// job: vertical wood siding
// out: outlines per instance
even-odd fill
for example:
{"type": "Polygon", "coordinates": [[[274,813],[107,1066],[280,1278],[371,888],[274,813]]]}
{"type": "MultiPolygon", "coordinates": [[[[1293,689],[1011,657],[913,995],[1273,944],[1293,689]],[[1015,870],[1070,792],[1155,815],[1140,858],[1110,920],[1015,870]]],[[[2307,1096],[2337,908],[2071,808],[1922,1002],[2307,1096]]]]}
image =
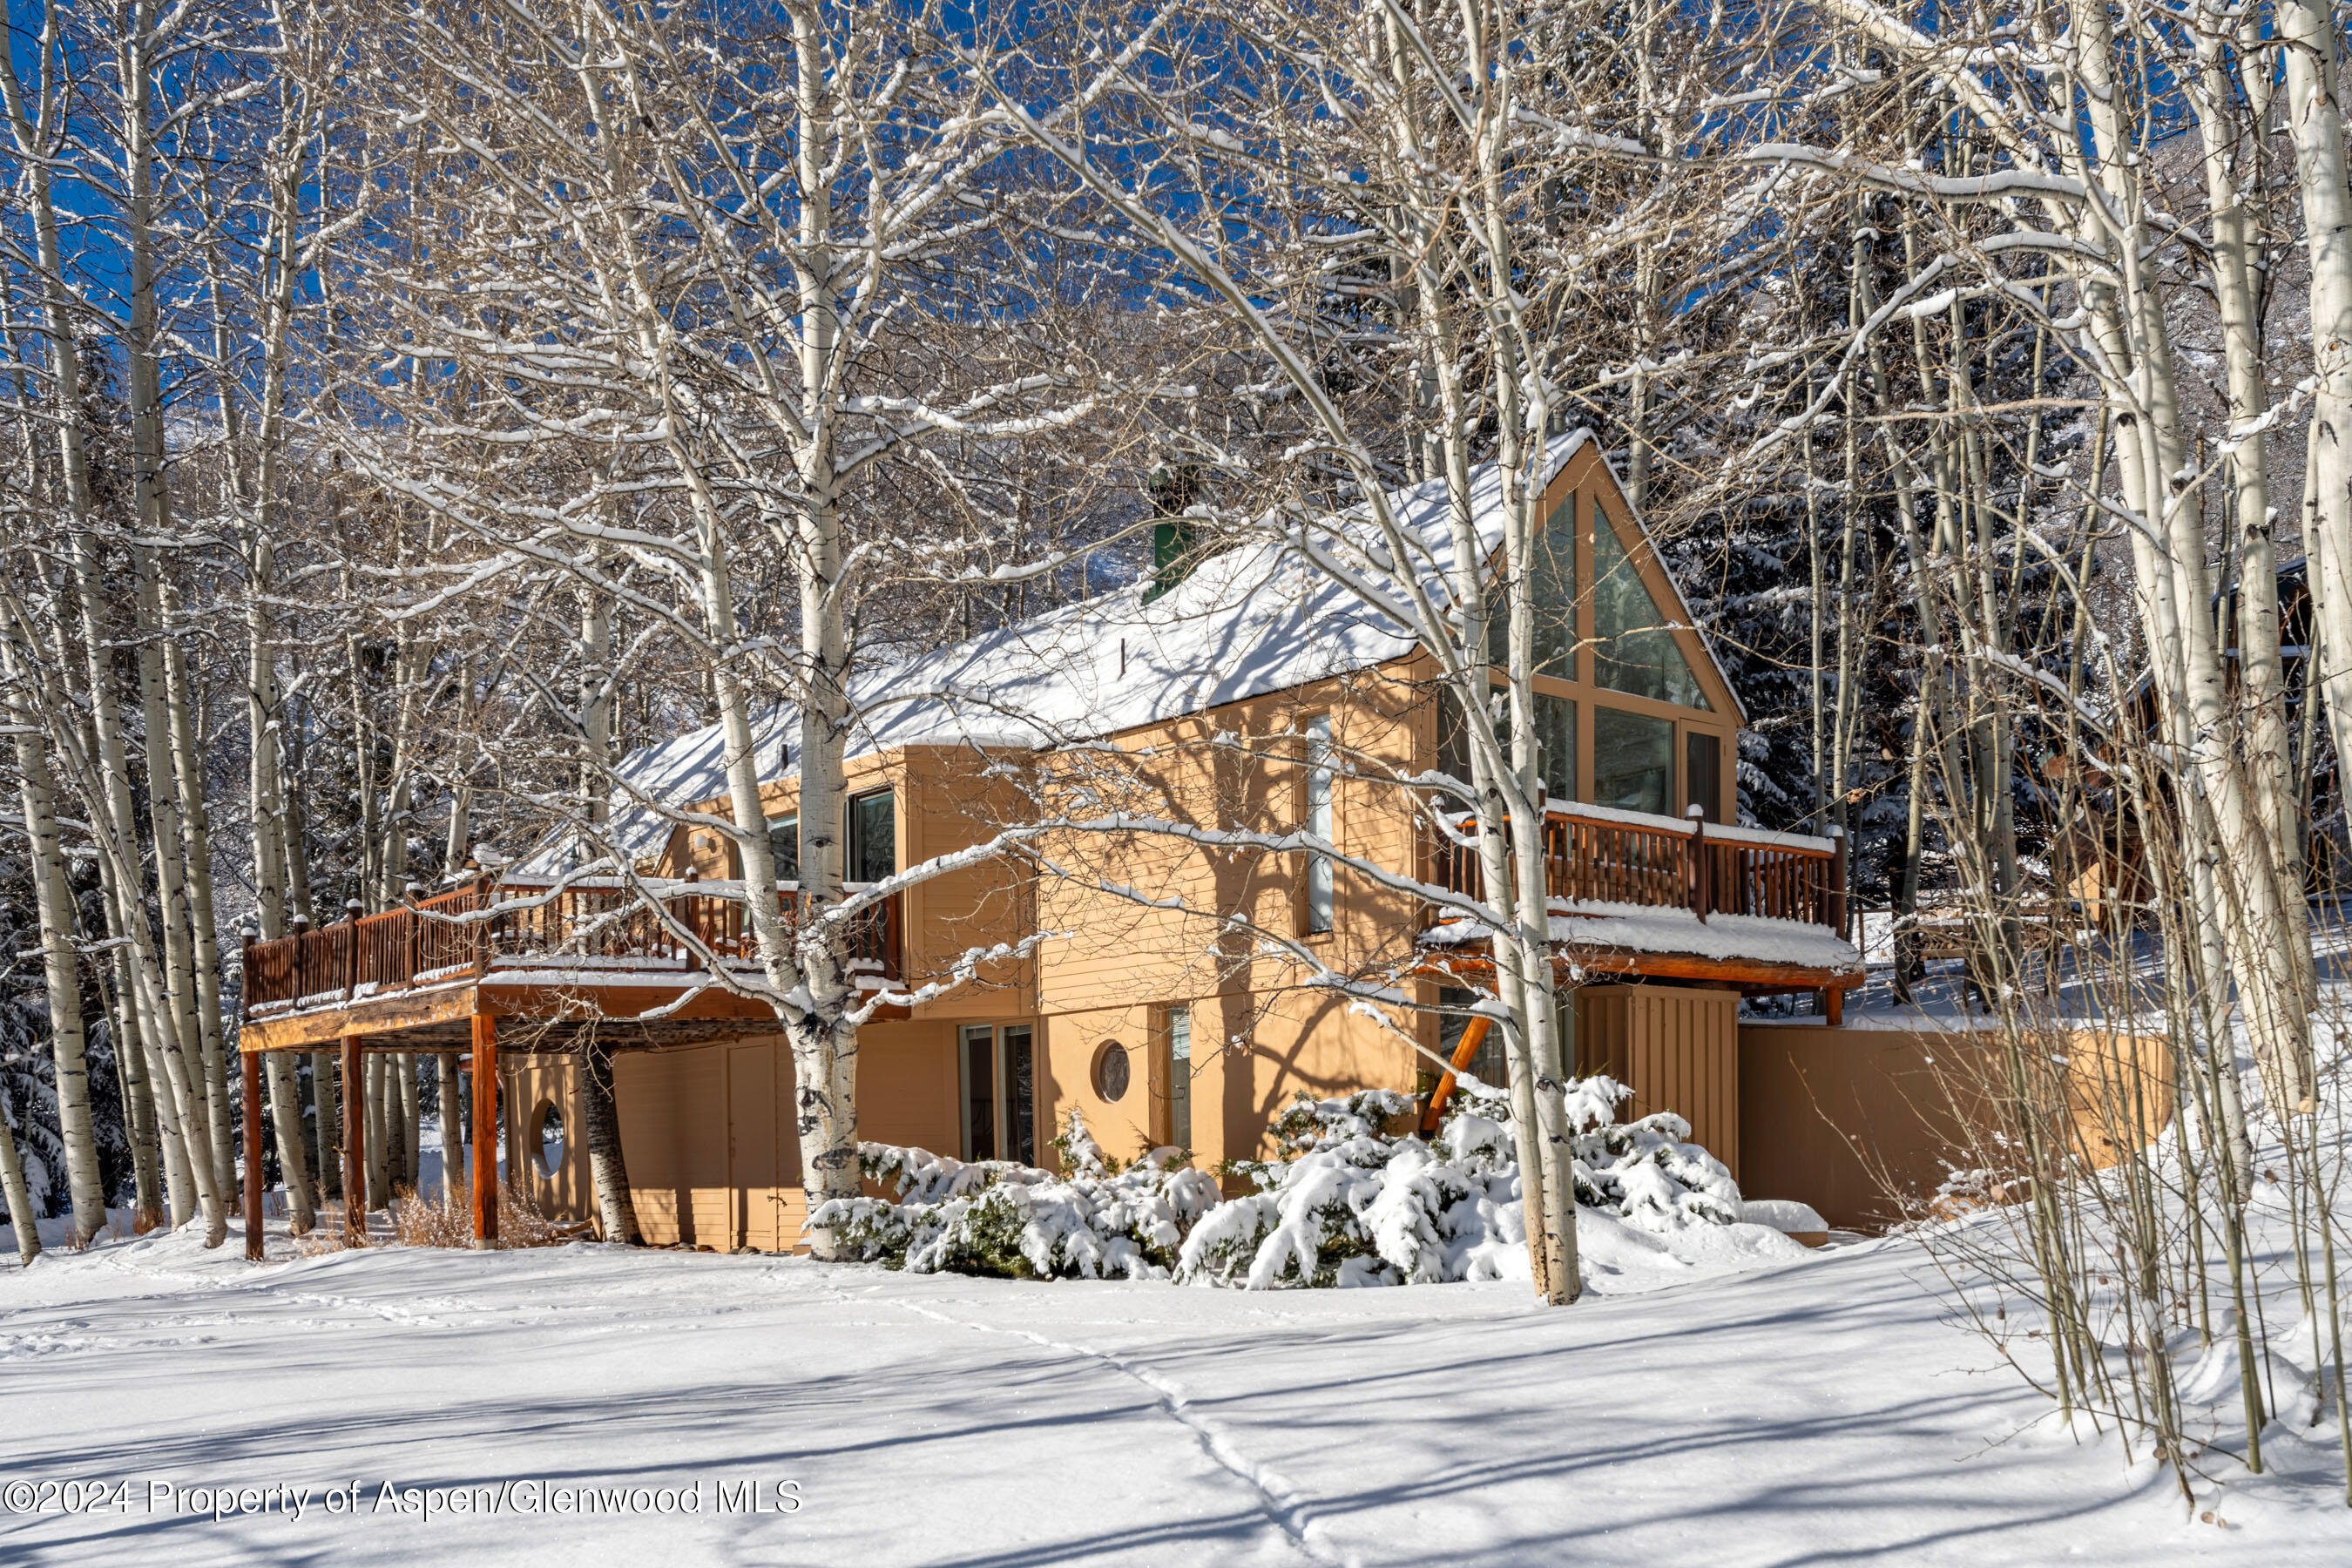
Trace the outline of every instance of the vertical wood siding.
{"type": "Polygon", "coordinates": [[[1585,988],[1579,994],[1579,1072],[1602,1072],[1629,1085],[1635,1092],[1620,1111],[1627,1119],[1671,1110],[1691,1123],[1692,1138],[1738,1175],[1740,1168],[1740,1088],[1737,995],[1731,992],[1644,984],[1585,988]]]}

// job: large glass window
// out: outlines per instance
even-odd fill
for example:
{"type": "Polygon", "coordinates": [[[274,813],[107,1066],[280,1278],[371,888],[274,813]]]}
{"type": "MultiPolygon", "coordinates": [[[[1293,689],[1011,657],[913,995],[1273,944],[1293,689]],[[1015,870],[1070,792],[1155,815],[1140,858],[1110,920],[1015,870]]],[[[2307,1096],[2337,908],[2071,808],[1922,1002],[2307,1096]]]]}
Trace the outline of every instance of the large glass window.
{"type": "Polygon", "coordinates": [[[893,792],[883,790],[854,796],[848,804],[848,861],[845,879],[855,882],[877,882],[896,874],[895,805],[893,792]]]}
{"type": "Polygon", "coordinates": [[[1596,705],[1593,728],[1595,778],[1592,802],[1602,806],[1661,815],[1670,813],[1674,777],[1674,721],[1596,705]]]}
{"type": "MultiPolygon", "coordinates": [[[[1328,842],[1333,840],[1333,771],[1331,762],[1331,730],[1329,715],[1319,715],[1308,721],[1304,830],[1328,842]]],[[[1310,851],[1307,867],[1307,900],[1303,928],[1307,934],[1328,932],[1333,929],[1334,868],[1329,856],[1310,851]]]]}
{"type": "Polygon", "coordinates": [[[800,870],[800,847],[797,814],[768,818],[767,827],[775,876],[780,882],[797,882],[800,870]]]}
{"type": "Polygon", "coordinates": [[[1190,1093],[1192,1066],[1190,1008],[1178,1005],[1168,1010],[1166,1026],[1169,1046],[1170,1143],[1181,1149],[1192,1150],[1192,1141],[1190,1093]]]}
{"type": "Polygon", "coordinates": [[[1595,683],[1603,688],[1704,710],[1708,706],[1673,632],[1613,526],[1596,506],[1592,509],[1595,582],[1595,683]]]}
{"type": "Polygon", "coordinates": [[[1685,733],[1685,806],[1697,805],[1706,820],[1712,823],[1721,823],[1721,743],[1717,734],[1693,729],[1685,733]]]}
{"type": "MultiPolygon", "coordinates": [[[[1533,617],[1534,672],[1564,679],[1574,679],[1576,584],[1577,497],[1572,490],[1551,514],[1536,541],[1529,588],[1533,617]]],[[[1499,594],[1489,604],[1488,647],[1490,663],[1507,667],[1507,601],[1499,594]]]]}
{"type": "MultiPolygon", "coordinates": [[[[1549,799],[1567,801],[1576,799],[1577,735],[1577,702],[1538,691],[1533,697],[1539,777],[1549,799]]],[[[1449,702],[1445,711],[1445,732],[1442,738],[1441,768],[1466,783],[1470,780],[1465,725],[1454,705],[1449,702]]],[[[1511,741],[1511,724],[1506,688],[1493,688],[1499,738],[1507,754],[1511,741]]]]}

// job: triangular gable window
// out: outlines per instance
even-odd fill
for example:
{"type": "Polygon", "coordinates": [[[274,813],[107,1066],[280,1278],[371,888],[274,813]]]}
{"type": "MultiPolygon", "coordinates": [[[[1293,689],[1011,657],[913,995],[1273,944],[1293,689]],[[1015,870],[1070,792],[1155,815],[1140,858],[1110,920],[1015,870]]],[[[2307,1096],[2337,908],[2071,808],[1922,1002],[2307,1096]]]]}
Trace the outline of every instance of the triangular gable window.
{"type": "MultiPolygon", "coordinates": [[[[1567,679],[1574,679],[1576,577],[1576,494],[1572,490],[1551,513],[1536,542],[1532,591],[1535,673],[1567,679]]],[[[1489,606],[1489,661],[1507,666],[1507,625],[1505,601],[1498,594],[1489,606]]]]}
{"type": "Polygon", "coordinates": [[[1602,688],[1697,710],[1710,708],[1678,641],[1615,528],[1597,505],[1593,509],[1595,585],[1595,683],[1602,688]]]}

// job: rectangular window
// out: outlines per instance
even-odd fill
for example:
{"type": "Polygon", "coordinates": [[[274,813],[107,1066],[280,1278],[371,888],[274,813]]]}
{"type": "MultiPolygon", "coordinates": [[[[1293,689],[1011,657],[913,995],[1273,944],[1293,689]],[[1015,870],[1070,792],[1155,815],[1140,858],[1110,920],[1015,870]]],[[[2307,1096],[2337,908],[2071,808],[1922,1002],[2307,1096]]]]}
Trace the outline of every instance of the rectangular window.
{"type": "Polygon", "coordinates": [[[1594,727],[1595,769],[1593,805],[1664,816],[1669,812],[1674,779],[1674,724],[1672,721],[1596,705],[1594,727]]]}
{"type": "MultiPolygon", "coordinates": [[[[1533,694],[1539,777],[1548,796],[1556,801],[1576,800],[1577,705],[1574,700],[1538,691],[1533,694]]],[[[1449,704],[1446,742],[1459,753],[1458,772],[1450,763],[1441,763],[1467,784],[1469,773],[1465,727],[1449,704]]],[[[1499,740],[1507,755],[1511,741],[1510,709],[1505,700],[1506,688],[1495,687],[1499,740]]]]}
{"type": "Polygon", "coordinates": [[[845,880],[868,883],[886,879],[896,872],[895,800],[892,791],[882,790],[853,796],[848,804],[848,861],[845,880]]]}
{"type": "Polygon", "coordinates": [[[800,847],[797,814],[768,819],[767,826],[775,877],[781,882],[797,882],[800,870],[800,847]]]}
{"type": "MultiPolygon", "coordinates": [[[[1307,740],[1305,823],[1306,831],[1326,841],[1333,841],[1333,771],[1331,763],[1331,725],[1328,713],[1309,720],[1307,726],[1307,740]]],[[[1309,934],[1327,932],[1333,929],[1334,868],[1329,857],[1310,851],[1306,871],[1307,897],[1303,930],[1309,934]]]]}
{"type": "Polygon", "coordinates": [[[1565,801],[1575,799],[1577,737],[1577,710],[1573,700],[1537,692],[1533,703],[1541,779],[1549,797],[1565,801]]]}
{"type": "Polygon", "coordinates": [[[1006,1157],[1031,1167],[1036,1163],[1035,1085],[1032,1028],[1027,1026],[1010,1026],[998,1030],[1003,1089],[1006,1157]]]}
{"type": "Polygon", "coordinates": [[[1685,733],[1685,806],[1697,805],[1708,823],[1721,823],[1721,746],[1718,735],[1692,729],[1685,733]]]}
{"type": "Polygon", "coordinates": [[[986,1026],[974,1026],[961,1030],[964,1089],[964,1152],[967,1160],[979,1161],[998,1158],[995,1071],[992,1058],[993,1030],[986,1026]]]}
{"type": "Polygon", "coordinates": [[[1168,1010],[1166,1026],[1169,1046],[1170,1143],[1190,1152],[1192,1146],[1190,1093],[1192,1069],[1190,1007],[1179,1006],[1168,1010]]]}

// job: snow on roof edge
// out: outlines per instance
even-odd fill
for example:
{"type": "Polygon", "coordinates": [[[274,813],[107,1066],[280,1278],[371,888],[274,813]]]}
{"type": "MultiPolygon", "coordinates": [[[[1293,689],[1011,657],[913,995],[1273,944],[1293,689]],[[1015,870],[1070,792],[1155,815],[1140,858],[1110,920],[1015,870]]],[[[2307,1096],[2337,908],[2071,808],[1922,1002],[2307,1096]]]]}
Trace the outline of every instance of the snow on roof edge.
{"type": "MultiPolygon", "coordinates": [[[[1288,546],[1269,541],[1212,556],[1149,607],[1142,603],[1143,580],[869,672],[854,682],[852,757],[921,745],[1021,747],[1045,744],[1059,737],[1102,739],[1384,663],[1417,646],[1410,629],[1371,616],[1341,587],[1306,573],[1288,546]],[[1118,647],[1115,680],[1092,668],[1114,638],[1118,647]],[[1142,690],[1132,689],[1127,663],[1131,650],[1146,662],[1142,690]],[[1292,632],[1297,646],[1269,647],[1272,633],[1292,632]],[[916,695],[893,702],[892,689],[911,688],[916,695]],[[1177,658],[1151,664],[1174,641],[1177,658]],[[1202,603],[1220,592],[1232,595],[1227,603],[1202,603]],[[1298,611],[1331,600],[1319,616],[1298,611]]],[[[635,751],[619,765],[621,775],[642,795],[677,807],[718,799],[726,794],[721,730],[713,724],[635,751]]],[[[1746,712],[1650,531],[1591,430],[1580,426],[1549,442],[1538,494],[1588,446],[1673,593],[1681,622],[1696,632],[1741,725],[1746,712]]],[[[775,754],[759,769],[763,784],[795,776],[796,708],[780,701],[754,719],[755,750],[775,754]]],[[[669,826],[659,813],[618,801],[610,834],[625,850],[643,855],[669,826]]],[[[1401,521],[1423,530],[1443,519],[1444,480],[1433,480],[1391,491],[1401,521]]],[[[551,870],[568,836],[560,834],[527,856],[527,867],[551,870]]],[[[1496,490],[1499,468],[1491,461],[1474,471],[1473,494],[1496,490]]],[[[1492,502],[1473,507],[1485,536],[1492,502]]],[[[1433,553],[1451,554],[1440,534],[1433,553]]]]}

